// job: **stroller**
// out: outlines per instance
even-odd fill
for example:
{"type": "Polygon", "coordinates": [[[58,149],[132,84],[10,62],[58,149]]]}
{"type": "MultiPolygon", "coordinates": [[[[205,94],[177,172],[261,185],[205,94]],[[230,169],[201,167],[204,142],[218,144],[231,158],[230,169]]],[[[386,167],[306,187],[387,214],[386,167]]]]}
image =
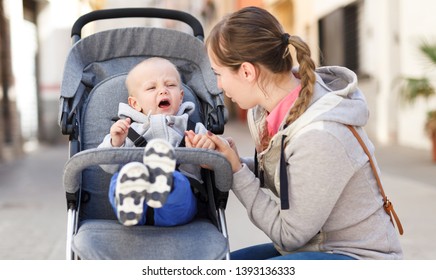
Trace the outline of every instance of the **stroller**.
{"type": "Polygon", "coordinates": [[[72,29],[72,47],[66,60],[61,88],[59,122],[63,134],[69,136],[69,158],[64,169],[63,183],[66,191],[67,213],[68,218],[67,231],[66,259],[229,259],[229,250],[226,223],[224,213],[232,178],[231,168],[227,160],[216,151],[176,147],[177,163],[206,164],[213,170],[202,169],[203,183],[198,190],[199,213],[193,221],[185,225],[170,227],[143,226],[125,227],[118,222],[108,200],[108,190],[111,174],[105,173],[98,165],[105,164],[121,164],[142,160],[143,148],[96,148],[108,132],[116,115],[119,102],[126,102],[128,95],[124,83],[128,71],[135,65],[146,58],[154,56],[166,58],[176,65],[182,77],[184,100],[196,103],[196,112],[189,117],[194,123],[200,121],[211,131],[217,134],[223,134],[226,115],[222,93],[216,86],[215,78],[204,50],[202,26],[196,18],[184,12],[153,8],[129,8],[93,11],[77,19],[72,29]],[[171,19],[187,23],[193,29],[193,35],[170,29],[150,27],[133,27],[103,31],[81,39],[81,30],[88,23],[99,19],[137,17],[171,19]]]}

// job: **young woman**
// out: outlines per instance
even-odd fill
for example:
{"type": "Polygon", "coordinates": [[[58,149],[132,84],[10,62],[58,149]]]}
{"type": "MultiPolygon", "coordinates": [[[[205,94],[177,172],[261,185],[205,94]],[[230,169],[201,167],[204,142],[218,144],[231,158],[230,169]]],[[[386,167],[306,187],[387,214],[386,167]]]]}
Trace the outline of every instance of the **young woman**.
{"type": "MultiPolygon", "coordinates": [[[[232,253],[232,259],[402,259],[402,251],[395,228],[383,206],[383,200],[367,157],[359,143],[346,125],[354,126],[373,155],[374,147],[362,128],[367,122],[369,114],[364,97],[358,88],[356,75],[348,69],[336,66],[316,68],[307,45],[299,37],[285,33],[277,19],[264,9],[249,6],[226,17],[213,28],[206,42],[207,51],[220,88],[243,109],[248,109],[248,123],[257,152],[255,170],[250,170],[246,164],[241,162],[237,152],[223,139],[211,134],[209,136],[215,143],[217,150],[225,155],[234,170],[232,190],[246,209],[251,221],[271,238],[272,243],[249,247],[232,253]],[[294,50],[299,66],[295,68],[291,54],[294,50]],[[268,187],[277,198],[272,197],[260,188],[268,187]]],[[[187,140],[191,146],[196,146],[196,139],[193,133],[188,133],[187,140]]]]}

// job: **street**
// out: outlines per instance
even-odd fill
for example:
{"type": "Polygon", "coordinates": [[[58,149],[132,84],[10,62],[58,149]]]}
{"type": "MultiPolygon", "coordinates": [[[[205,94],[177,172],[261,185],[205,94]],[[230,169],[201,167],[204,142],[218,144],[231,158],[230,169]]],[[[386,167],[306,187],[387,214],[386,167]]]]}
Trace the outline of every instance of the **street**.
{"type": "MultiPolygon", "coordinates": [[[[65,143],[57,146],[43,146],[16,160],[0,163],[0,260],[60,260],[65,259],[66,206],[62,178],[64,164],[67,160],[68,147],[65,143]]],[[[432,163],[429,152],[420,150],[395,146],[389,147],[377,146],[376,156],[382,172],[381,176],[386,194],[392,202],[406,232],[400,237],[406,260],[436,260],[436,244],[432,241],[436,233],[436,220],[434,216],[436,212],[436,164],[432,163]]],[[[269,239],[249,222],[244,208],[230,191],[226,214],[231,250],[265,242],[269,239]]],[[[236,142],[241,156],[249,156],[253,154],[254,149],[245,123],[234,121],[226,125],[225,136],[232,136],[236,142]]]]}

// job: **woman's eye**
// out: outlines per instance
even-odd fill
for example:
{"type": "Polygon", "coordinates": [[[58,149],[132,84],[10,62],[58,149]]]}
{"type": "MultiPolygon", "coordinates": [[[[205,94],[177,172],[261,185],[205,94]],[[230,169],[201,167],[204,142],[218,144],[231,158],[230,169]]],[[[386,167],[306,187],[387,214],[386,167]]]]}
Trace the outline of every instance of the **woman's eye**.
{"type": "Polygon", "coordinates": [[[220,74],[217,73],[215,69],[212,68],[212,71],[215,76],[219,76],[220,74]]]}

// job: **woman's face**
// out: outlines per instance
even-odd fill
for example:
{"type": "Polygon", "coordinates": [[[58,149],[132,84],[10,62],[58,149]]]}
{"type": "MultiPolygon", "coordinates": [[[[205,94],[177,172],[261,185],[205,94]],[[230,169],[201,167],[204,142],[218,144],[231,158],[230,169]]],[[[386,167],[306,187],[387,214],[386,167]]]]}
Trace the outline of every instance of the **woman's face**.
{"type": "Polygon", "coordinates": [[[238,104],[241,109],[248,109],[253,107],[258,104],[258,102],[254,88],[256,84],[249,80],[241,67],[236,71],[232,70],[231,68],[219,65],[215,59],[214,55],[211,55],[209,51],[209,59],[211,63],[212,69],[217,79],[217,85],[224,93],[228,97],[234,102],[238,104]]]}

